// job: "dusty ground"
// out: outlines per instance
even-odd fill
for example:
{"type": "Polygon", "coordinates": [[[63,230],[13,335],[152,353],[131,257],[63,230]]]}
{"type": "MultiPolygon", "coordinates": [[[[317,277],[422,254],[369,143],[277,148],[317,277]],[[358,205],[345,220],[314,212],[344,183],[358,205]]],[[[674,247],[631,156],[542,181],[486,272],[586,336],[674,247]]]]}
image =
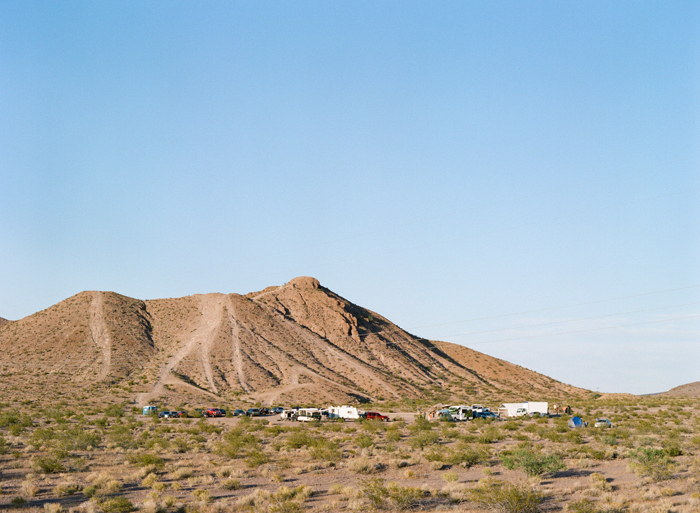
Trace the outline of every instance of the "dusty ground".
{"type": "Polygon", "coordinates": [[[697,399],[652,397],[589,402],[571,405],[591,426],[574,432],[566,427],[566,418],[450,423],[425,423],[415,419],[415,412],[391,413],[392,423],[364,422],[300,424],[269,417],[254,419],[154,419],[132,412],[130,407],[112,406],[84,409],[69,404],[3,404],[0,410],[0,507],[22,511],[212,511],[365,511],[369,510],[472,511],[497,503],[497,492],[510,489],[522,501],[533,500],[534,507],[544,511],[570,510],[575,512],[614,511],[691,512],[700,508],[700,403],[697,399]],[[529,478],[522,468],[506,468],[508,455],[520,450],[536,458],[548,456],[562,468],[529,478]],[[616,427],[608,430],[591,428],[596,416],[608,416],[616,427]],[[648,467],[638,466],[640,448],[658,456],[648,467]]]}

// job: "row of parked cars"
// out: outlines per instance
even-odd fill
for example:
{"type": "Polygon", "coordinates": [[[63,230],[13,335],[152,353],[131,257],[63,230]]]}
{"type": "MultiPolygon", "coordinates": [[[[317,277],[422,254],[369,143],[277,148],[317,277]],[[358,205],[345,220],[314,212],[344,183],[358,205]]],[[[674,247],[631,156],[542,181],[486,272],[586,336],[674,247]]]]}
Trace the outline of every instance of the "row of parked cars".
{"type": "MultiPolygon", "coordinates": [[[[250,408],[246,410],[236,409],[231,412],[231,416],[242,416],[255,417],[275,415],[279,414],[282,420],[302,421],[323,420],[329,419],[336,420],[367,420],[390,421],[389,417],[378,412],[359,410],[353,407],[332,407],[320,409],[316,408],[306,408],[296,407],[286,410],[282,406],[270,407],[250,408]]],[[[218,408],[210,408],[206,409],[196,408],[192,416],[199,417],[227,417],[226,409],[218,408]]],[[[158,413],[159,418],[185,418],[190,416],[186,410],[176,411],[165,410],[158,413]]],[[[148,413],[144,410],[144,414],[155,414],[155,407],[148,407],[148,413]]]]}

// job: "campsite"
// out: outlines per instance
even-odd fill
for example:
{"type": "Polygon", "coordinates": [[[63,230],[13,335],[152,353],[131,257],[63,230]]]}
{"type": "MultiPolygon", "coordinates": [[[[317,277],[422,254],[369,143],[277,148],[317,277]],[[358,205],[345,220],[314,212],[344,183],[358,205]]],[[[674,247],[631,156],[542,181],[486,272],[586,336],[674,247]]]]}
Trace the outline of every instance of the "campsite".
{"type": "MultiPolygon", "coordinates": [[[[475,511],[507,492],[518,501],[543,511],[694,511],[700,502],[700,437],[696,435],[700,417],[697,399],[614,399],[585,401],[575,405],[573,416],[521,416],[490,420],[479,418],[461,422],[428,419],[422,414],[389,408],[390,422],[317,418],[291,423],[274,414],[263,417],[240,416],[160,419],[131,407],[82,408],[78,405],[3,404],[0,409],[2,488],[0,506],[25,511],[89,511],[202,512],[245,511],[255,512],[306,511],[475,511]],[[593,428],[596,417],[609,417],[616,426],[611,429],[593,428]],[[573,418],[585,419],[589,426],[573,429],[568,426],[573,418]]],[[[313,409],[304,412],[313,417],[313,409]]]]}

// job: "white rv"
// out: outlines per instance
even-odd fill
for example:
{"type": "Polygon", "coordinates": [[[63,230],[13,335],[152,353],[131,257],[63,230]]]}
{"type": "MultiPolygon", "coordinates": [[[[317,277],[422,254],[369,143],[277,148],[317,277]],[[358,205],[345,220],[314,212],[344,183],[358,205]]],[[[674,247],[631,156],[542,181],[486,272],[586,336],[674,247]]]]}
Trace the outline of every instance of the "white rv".
{"type": "Polygon", "coordinates": [[[328,418],[331,419],[356,420],[361,418],[363,416],[364,412],[354,407],[350,406],[342,405],[344,406],[330,406],[327,411],[328,411],[328,418]]]}
{"type": "Polygon", "coordinates": [[[296,420],[302,422],[308,422],[316,420],[320,421],[322,416],[320,410],[316,408],[303,408],[298,411],[297,415],[296,420]]]}
{"type": "Polygon", "coordinates": [[[464,405],[460,405],[458,406],[451,406],[449,409],[451,415],[455,420],[460,421],[466,421],[473,416],[472,411],[472,407],[464,405]]]}

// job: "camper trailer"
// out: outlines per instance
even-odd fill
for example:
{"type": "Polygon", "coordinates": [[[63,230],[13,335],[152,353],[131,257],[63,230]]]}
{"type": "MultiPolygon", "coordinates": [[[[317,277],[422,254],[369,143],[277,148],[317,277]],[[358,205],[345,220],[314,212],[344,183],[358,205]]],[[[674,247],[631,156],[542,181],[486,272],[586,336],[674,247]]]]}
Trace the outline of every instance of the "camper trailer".
{"type": "Polygon", "coordinates": [[[455,420],[460,421],[466,421],[473,417],[473,413],[471,407],[464,405],[460,405],[458,406],[451,406],[449,409],[450,413],[455,420]]]}
{"type": "Polygon", "coordinates": [[[344,406],[330,406],[328,409],[328,418],[331,419],[354,420],[358,420],[363,416],[364,412],[354,407],[350,406],[342,405],[344,406]]]}
{"type": "Polygon", "coordinates": [[[548,413],[548,402],[524,402],[522,403],[505,403],[499,407],[498,413],[502,417],[515,417],[538,414],[545,415],[548,413]]]}
{"type": "Polygon", "coordinates": [[[296,420],[301,422],[320,421],[321,419],[321,411],[316,408],[303,408],[299,409],[296,420]]]}

